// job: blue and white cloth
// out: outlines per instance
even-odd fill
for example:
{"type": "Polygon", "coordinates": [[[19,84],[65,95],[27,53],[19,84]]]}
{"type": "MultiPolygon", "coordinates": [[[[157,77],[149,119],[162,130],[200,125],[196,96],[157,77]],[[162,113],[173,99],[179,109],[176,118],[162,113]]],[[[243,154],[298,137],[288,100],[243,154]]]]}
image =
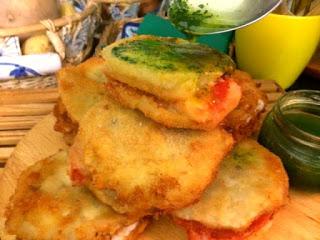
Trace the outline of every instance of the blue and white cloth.
{"type": "Polygon", "coordinates": [[[27,55],[11,57],[4,56],[0,57],[0,79],[6,79],[30,77],[41,76],[48,75],[54,73],[60,69],[62,65],[61,60],[58,54],[54,53],[46,53],[48,54],[43,54],[27,55]]]}
{"type": "Polygon", "coordinates": [[[18,37],[8,37],[0,39],[0,56],[18,56],[22,55],[20,46],[19,39],[18,37]]]}
{"type": "Polygon", "coordinates": [[[125,19],[130,19],[139,17],[138,16],[139,8],[140,4],[139,3],[135,3],[133,4],[111,4],[109,8],[110,13],[113,20],[117,21],[125,19]]]}
{"type": "Polygon", "coordinates": [[[137,33],[139,29],[140,23],[129,22],[125,24],[122,30],[121,37],[122,38],[129,38],[134,36],[138,34],[137,33]]]}

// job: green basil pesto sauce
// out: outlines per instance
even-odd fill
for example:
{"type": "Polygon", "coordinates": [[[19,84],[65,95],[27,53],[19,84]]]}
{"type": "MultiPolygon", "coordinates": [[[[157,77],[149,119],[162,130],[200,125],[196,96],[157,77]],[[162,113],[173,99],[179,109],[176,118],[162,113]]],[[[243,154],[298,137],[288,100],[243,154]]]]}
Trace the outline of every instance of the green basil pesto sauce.
{"type": "Polygon", "coordinates": [[[300,111],[289,111],[284,114],[284,115],[287,120],[291,122],[294,126],[303,131],[307,133],[311,134],[315,136],[320,137],[320,112],[311,113],[300,111]]]}
{"type": "Polygon", "coordinates": [[[172,4],[169,9],[169,13],[170,19],[176,26],[183,30],[190,30],[194,26],[199,26],[204,24],[206,19],[213,17],[213,14],[209,13],[205,5],[199,5],[199,9],[195,10],[191,9],[186,0],[174,0],[172,4]]]}
{"type": "Polygon", "coordinates": [[[183,31],[188,33],[203,34],[207,34],[219,30],[227,29],[232,28],[236,25],[233,24],[227,24],[222,21],[219,15],[215,14],[208,9],[208,5],[201,4],[196,8],[191,7],[187,0],[173,0],[168,11],[170,19],[174,25],[183,31]]]}
{"type": "Polygon", "coordinates": [[[234,63],[228,56],[201,44],[185,42],[178,42],[174,39],[164,41],[148,39],[142,39],[121,44],[112,49],[112,54],[116,57],[131,64],[141,64],[156,70],[175,71],[191,71],[199,73],[206,71],[210,71],[219,70],[225,72],[233,71],[234,63]]]}
{"type": "Polygon", "coordinates": [[[256,163],[259,157],[258,158],[258,154],[255,149],[251,148],[246,147],[248,146],[243,146],[240,144],[238,144],[232,152],[228,158],[233,161],[234,164],[236,164],[237,168],[241,168],[242,169],[256,163]]]}

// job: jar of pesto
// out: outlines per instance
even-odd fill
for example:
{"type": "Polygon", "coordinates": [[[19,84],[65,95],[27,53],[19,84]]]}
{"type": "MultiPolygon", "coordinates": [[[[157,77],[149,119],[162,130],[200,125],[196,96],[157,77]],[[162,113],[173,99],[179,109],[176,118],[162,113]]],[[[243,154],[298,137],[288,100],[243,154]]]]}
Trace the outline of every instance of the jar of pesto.
{"type": "Polygon", "coordinates": [[[272,110],[267,116],[263,124],[259,137],[259,142],[281,158],[288,173],[291,184],[296,186],[320,189],[320,91],[306,90],[288,92],[276,102],[272,110]]]}

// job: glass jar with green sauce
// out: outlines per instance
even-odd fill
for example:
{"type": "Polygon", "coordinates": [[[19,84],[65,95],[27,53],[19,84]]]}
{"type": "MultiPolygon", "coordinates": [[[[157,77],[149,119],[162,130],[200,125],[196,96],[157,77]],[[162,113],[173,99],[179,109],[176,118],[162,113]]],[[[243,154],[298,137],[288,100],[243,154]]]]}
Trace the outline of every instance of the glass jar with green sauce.
{"type": "Polygon", "coordinates": [[[267,116],[263,124],[259,137],[259,142],[281,158],[288,173],[290,181],[292,185],[320,190],[320,91],[306,90],[288,92],[278,100],[272,110],[267,116]]]}

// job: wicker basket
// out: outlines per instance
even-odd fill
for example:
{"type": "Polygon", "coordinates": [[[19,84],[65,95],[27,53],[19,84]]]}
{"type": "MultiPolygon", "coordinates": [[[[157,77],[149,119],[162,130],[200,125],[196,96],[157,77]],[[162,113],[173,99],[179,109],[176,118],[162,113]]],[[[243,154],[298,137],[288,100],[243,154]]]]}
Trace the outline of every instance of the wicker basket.
{"type": "MultiPolygon", "coordinates": [[[[55,50],[63,60],[63,64],[77,64],[83,61],[92,53],[94,34],[101,18],[99,5],[104,4],[110,4],[115,3],[120,4],[124,3],[128,4],[139,3],[146,0],[88,0],[86,7],[83,12],[75,14],[71,16],[67,16],[52,20],[44,20],[39,23],[22,27],[8,28],[4,29],[0,27],[0,38],[4,38],[12,36],[28,36],[41,33],[46,33],[55,50]]],[[[2,80],[0,82],[0,89],[35,88],[39,88],[56,87],[56,80],[53,74],[52,76],[46,76],[26,78],[2,80]]]]}
{"type": "MultiPolygon", "coordinates": [[[[60,56],[63,61],[63,64],[77,64],[84,60],[92,50],[93,37],[99,16],[98,15],[98,6],[90,0],[83,12],[53,20],[48,19],[36,24],[21,27],[7,28],[0,28],[0,38],[4,38],[13,36],[24,37],[42,33],[46,33],[55,50],[60,56]],[[78,43],[80,38],[82,42],[78,43]]],[[[1,80],[0,83],[0,89],[39,88],[56,87],[56,80],[54,76],[51,76],[44,76],[15,79],[1,80]]]]}
{"type": "Polygon", "coordinates": [[[93,1],[89,1],[86,7],[83,12],[53,20],[50,19],[41,21],[36,24],[20,27],[9,28],[3,29],[0,28],[0,38],[4,38],[12,36],[25,36],[37,34],[42,33],[46,33],[55,50],[65,62],[75,64],[80,62],[84,59],[87,54],[91,49],[93,36],[94,26],[98,18],[97,13],[97,5],[93,1]],[[84,46],[80,49],[76,55],[68,53],[69,49],[74,47],[75,42],[68,42],[69,39],[76,40],[74,39],[79,38],[81,33],[86,35],[84,46]],[[82,31],[86,30],[87,32],[82,31]]]}
{"type": "Polygon", "coordinates": [[[125,19],[123,20],[110,22],[104,29],[100,38],[99,43],[96,48],[96,55],[99,55],[100,51],[106,46],[116,41],[118,39],[117,38],[122,31],[125,24],[129,22],[140,23],[143,21],[143,18],[134,18],[136,19],[131,19],[129,20],[125,19]]]}

